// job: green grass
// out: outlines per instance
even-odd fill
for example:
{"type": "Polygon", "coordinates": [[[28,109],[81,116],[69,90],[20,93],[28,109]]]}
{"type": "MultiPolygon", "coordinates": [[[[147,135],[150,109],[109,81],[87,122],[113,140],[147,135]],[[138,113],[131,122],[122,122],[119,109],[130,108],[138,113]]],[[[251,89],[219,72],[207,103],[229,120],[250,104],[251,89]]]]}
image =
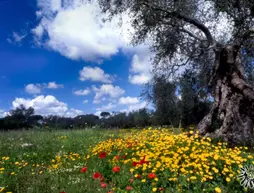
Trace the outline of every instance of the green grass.
{"type": "Polygon", "coordinates": [[[2,168],[2,174],[0,174],[0,187],[5,187],[4,193],[8,191],[18,193],[35,192],[42,193],[46,192],[51,193],[64,191],[69,193],[88,192],[93,192],[93,185],[87,184],[85,180],[80,173],[80,169],[84,164],[83,156],[87,153],[89,146],[94,145],[104,139],[110,138],[112,133],[118,133],[118,131],[85,130],[84,130],[74,130],[70,131],[22,131],[0,132],[0,168],[2,168]],[[80,158],[73,158],[76,160],[66,159],[64,163],[66,168],[70,168],[70,170],[60,171],[57,173],[50,173],[45,169],[50,165],[52,165],[52,161],[57,155],[61,155],[65,154],[68,155],[71,153],[76,153],[80,155],[80,158]],[[20,168],[15,162],[23,163],[24,166],[20,168]],[[3,157],[9,157],[9,160],[3,160],[3,157]],[[24,144],[30,144],[27,146],[24,144]],[[33,164],[37,164],[34,167],[33,164]]]}
{"type": "MultiPolygon", "coordinates": [[[[121,193],[126,192],[126,186],[131,185],[134,189],[127,192],[136,193],[150,193],[153,187],[151,179],[147,179],[147,183],[142,183],[140,179],[135,179],[133,183],[129,184],[129,180],[134,178],[134,175],[130,173],[131,163],[129,165],[122,162],[111,163],[111,162],[120,152],[114,144],[112,153],[107,155],[107,159],[100,159],[97,154],[108,145],[108,141],[89,159],[85,159],[87,155],[91,155],[91,149],[96,146],[99,142],[124,136],[134,137],[137,133],[138,139],[137,143],[144,143],[143,149],[149,150],[156,147],[157,142],[165,143],[164,134],[157,137],[152,137],[155,143],[149,139],[153,132],[148,135],[137,130],[117,130],[85,129],[83,130],[64,130],[41,131],[37,130],[23,131],[0,132],[0,192],[25,193],[95,193],[99,192],[106,193],[113,187],[117,188],[113,193],[121,193]],[[109,185],[105,189],[100,187],[100,180],[93,180],[92,176],[95,171],[99,171],[106,177],[105,182],[109,185]],[[113,165],[118,163],[121,168],[121,173],[113,173],[112,168],[117,165],[113,165]],[[80,169],[85,166],[88,166],[88,171],[81,174],[80,169]]],[[[187,182],[185,178],[179,178],[178,184],[168,182],[168,176],[172,175],[172,173],[156,171],[159,179],[158,186],[167,188],[163,192],[167,193],[172,192],[199,192],[205,184],[187,182]],[[177,190],[177,185],[181,185],[185,190],[177,190]]],[[[233,181],[228,184],[223,177],[216,174],[213,181],[207,182],[205,186],[208,192],[214,192],[214,187],[222,187],[223,192],[243,192],[243,189],[235,179],[230,179],[233,181]],[[232,188],[227,188],[230,183],[232,188]]],[[[128,160],[141,152],[132,146],[132,149],[126,149],[122,151],[122,155],[128,155],[128,160]]],[[[180,142],[174,146],[175,152],[180,148],[185,148],[184,143],[180,142]]],[[[216,163],[218,168],[223,167],[223,161],[219,159],[216,163]]],[[[182,133],[179,129],[172,129],[171,131],[176,134],[182,133]]],[[[147,176],[147,172],[143,171],[143,177],[147,176]]],[[[248,155],[245,152],[241,152],[245,157],[248,155]]],[[[150,161],[156,162],[160,159],[150,161]]],[[[251,163],[252,158],[247,162],[251,163]]],[[[161,130],[157,130],[160,135],[161,130]]],[[[193,145],[198,148],[195,144],[193,145]]]]}

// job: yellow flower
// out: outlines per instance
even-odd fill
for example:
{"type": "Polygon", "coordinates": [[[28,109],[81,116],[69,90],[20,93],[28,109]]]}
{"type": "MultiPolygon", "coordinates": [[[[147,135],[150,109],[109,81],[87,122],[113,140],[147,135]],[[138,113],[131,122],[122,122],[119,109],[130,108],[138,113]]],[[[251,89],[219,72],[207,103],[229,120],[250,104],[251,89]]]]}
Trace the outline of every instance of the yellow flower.
{"type": "Polygon", "coordinates": [[[220,193],[221,193],[221,189],[218,187],[216,187],[215,190],[215,192],[220,193]]]}
{"type": "Polygon", "coordinates": [[[218,160],[219,156],[218,155],[214,155],[214,159],[217,160],[218,160]]]}
{"type": "Polygon", "coordinates": [[[57,164],[55,164],[51,166],[55,169],[57,169],[59,165],[57,164]]]}
{"type": "Polygon", "coordinates": [[[146,179],[145,179],[140,180],[144,183],[145,181],[146,183],[146,179]]]}
{"type": "Polygon", "coordinates": [[[227,177],[226,180],[228,182],[232,181],[230,179],[230,178],[227,177]]]}
{"type": "Polygon", "coordinates": [[[153,179],[156,181],[158,181],[158,178],[153,179]]]}
{"type": "Polygon", "coordinates": [[[155,187],[151,190],[154,192],[158,191],[157,190],[157,188],[155,187]]]}
{"type": "Polygon", "coordinates": [[[228,168],[224,168],[223,171],[228,172],[229,172],[228,168]]]}
{"type": "Polygon", "coordinates": [[[191,176],[190,179],[192,180],[196,180],[198,178],[195,176],[191,176]]]}

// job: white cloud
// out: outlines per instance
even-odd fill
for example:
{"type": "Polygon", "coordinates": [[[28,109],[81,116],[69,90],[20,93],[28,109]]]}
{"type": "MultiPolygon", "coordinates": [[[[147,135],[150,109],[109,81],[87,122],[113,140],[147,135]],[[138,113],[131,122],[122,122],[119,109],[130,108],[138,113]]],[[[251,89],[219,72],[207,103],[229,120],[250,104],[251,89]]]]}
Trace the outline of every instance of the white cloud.
{"type": "Polygon", "coordinates": [[[52,0],[51,3],[51,7],[52,11],[59,11],[61,8],[61,0],[52,0]]]}
{"type": "Polygon", "coordinates": [[[7,114],[4,110],[0,109],[0,118],[5,117],[7,114]]]}
{"type": "Polygon", "coordinates": [[[140,109],[145,108],[148,106],[148,102],[146,101],[142,101],[144,102],[140,102],[137,104],[129,105],[128,108],[121,110],[121,112],[128,112],[135,111],[140,109]]]}
{"type": "Polygon", "coordinates": [[[43,89],[56,89],[65,87],[61,84],[57,84],[54,82],[48,82],[50,83],[46,83],[38,84],[40,83],[34,84],[29,84],[25,86],[25,91],[30,94],[35,95],[39,94],[41,93],[43,89]]]}
{"type": "Polygon", "coordinates": [[[95,93],[94,101],[92,101],[96,104],[101,103],[101,101],[111,100],[112,99],[116,99],[123,95],[125,92],[125,90],[124,90],[118,86],[114,86],[110,84],[104,84],[100,86],[102,87],[97,88],[96,86],[92,86],[92,88],[95,93]]]}
{"type": "Polygon", "coordinates": [[[76,116],[84,114],[84,112],[80,110],[71,108],[72,109],[70,109],[63,115],[66,117],[76,117],[76,116]]]}
{"type": "Polygon", "coordinates": [[[90,90],[88,87],[87,89],[81,90],[77,90],[73,92],[74,94],[75,95],[80,96],[84,96],[90,94],[90,90]]]}
{"type": "Polygon", "coordinates": [[[30,94],[40,94],[41,92],[41,85],[39,84],[29,84],[25,86],[25,91],[30,94]]]}
{"type": "MultiPolygon", "coordinates": [[[[151,69],[150,58],[151,54],[147,45],[142,45],[134,48],[130,44],[131,38],[134,31],[133,27],[131,25],[131,19],[127,13],[128,12],[122,14],[122,26],[119,28],[119,18],[114,18],[112,21],[102,22],[106,15],[101,13],[97,0],[89,1],[88,0],[82,1],[77,0],[69,1],[62,1],[62,5],[58,2],[61,0],[38,0],[39,11],[37,11],[37,17],[40,19],[38,24],[32,31],[34,35],[36,43],[50,48],[71,59],[79,60],[80,59],[87,61],[95,61],[100,62],[104,59],[116,54],[121,50],[128,54],[134,55],[132,61],[129,79],[130,83],[141,85],[147,82],[151,77],[149,70],[151,69]],[[42,38],[43,34],[47,38],[42,38]]],[[[104,83],[112,83],[111,77],[98,69],[95,70],[98,72],[92,72],[92,75],[84,73],[81,74],[80,79],[83,80],[101,81],[104,83]]]]}
{"type": "Polygon", "coordinates": [[[84,99],[83,104],[86,104],[90,101],[86,100],[85,100],[84,99]]]}
{"type": "MultiPolygon", "coordinates": [[[[42,35],[46,32],[48,35],[48,39],[43,43],[47,46],[67,57],[73,59],[82,59],[88,61],[98,60],[101,58],[106,58],[116,54],[125,42],[125,41],[121,36],[121,31],[117,25],[118,19],[115,19],[111,22],[103,22],[102,19],[106,17],[101,12],[97,1],[78,1],[80,0],[67,1],[53,0],[38,0],[38,6],[40,10],[40,23],[32,30],[35,36],[40,40],[42,35]]],[[[126,21],[124,25],[127,25],[126,21]]]]}
{"type": "Polygon", "coordinates": [[[101,114],[102,111],[98,111],[93,114],[101,118],[100,114],[101,114]]]}
{"type": "Polygon", "coordinates": [[[96,111],[100,111],[100,112],[104,111],[108,111],[113,109],[116,108],[116,105],[112,103],[107,104],[109,105],[103,105],[102,107],[98,108],[96,108],[96,111]]]}
{"type": "Polygon", "coordinates": [[[137,46],[139,47],[134,48],[135,53],[133,57],[132,58],[131,68],[130,69],[129,82],[133,84],[141,85],[147,83],[152,77],[151,72],[152,68],[151,59],[153,57],[150,51],[148,46],[143,45],[137,46]]]}
{"type": "Polygon", "coordinates": [[[17,44],[21,43],[23,39],[27,36],[27,34],[21,33],[13,32],[11,37],[9,38],[7,38],[7,40],[8,42],[13,44],[17,44]]]}
{"type": "Polygon", "coordinates": [[[144,74],[138,74],[134,75],[130,75],[129,78],[129,82],[133,84],[140,85],[142,85],[148,83],[148,82],[151,78],[150,75],[144,74]]]}
{"type": "Polygon", "coordinates": [[[119,100],[119,104],[127,105],[140,103],[139,102],[139,98],[135,97],[131,97],[127,96],[129,97],[121,97],[119,100]]]}
{"type": "Polygon", "coordinates": [[[42,35],[43,37],[44,30],[42,26],[43,25],[38,25],[36,28],[32,29],[32,33],[35,35],[36,35],[37,38],[41,39],[42,35]]]}
{"type": "Polygon", "coordinates": [[[69,116],[73,117],[83,113],[84,112],[76,109],[68,109],[68,105],[65,103],[57,100],[54,96],[50,95],[45,96],[41,95],[31,99],[17,98],[12,102],[13,108],[17,108],[18,107],[22,104],[27,108],[32,107],[35,109],[35,113],[44,116],[50,115],[69,116]]]}
{"type": "Polygon", "coordinates": [[[109,75],[110,74],[105,74],[105,73],[101,68],[97,67],[91,68],[93,67],[84,67],[79,73],[79,79],[82,81],[91,80],[91,81],[107,83],[112,83],[113,79],[114,78],[109,75]]]}
{"type": "Polygon", "coordinates": [[[48,89],[54,89],[63,88],[64,87],[63,84],[57,84],[54,82],[49,82],[47,86],[48,89]]]}

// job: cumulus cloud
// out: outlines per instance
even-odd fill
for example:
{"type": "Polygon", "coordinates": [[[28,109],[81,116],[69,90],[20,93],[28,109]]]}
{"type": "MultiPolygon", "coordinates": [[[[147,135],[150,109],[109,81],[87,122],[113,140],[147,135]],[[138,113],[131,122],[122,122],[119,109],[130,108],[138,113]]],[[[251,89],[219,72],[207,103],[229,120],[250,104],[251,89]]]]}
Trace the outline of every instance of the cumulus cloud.
{"type": "Polygon", "coordinates": [[[39,84],[29,84],[25,86],[25,91],[30,94],[40,94],[41,92],[41,85],[39,84]]]}
{"type": "Polygon", "coordinates": [[[142,85],[148,83],[148,82],[151,78],[150,75],[145,74],[141,73],[141,74],[130,75],[129,78],[129,82],[133,84],[140,85],[142,85]]]}
{"type": "MultiPolygon", "coordinates": [[[[64,56],[76,60],[81,59],[87,61],[95,61],[100,62],[104,59],[116,54],[121,50],[126,54],[131,54],[133,57],[131,65],[129,80],[129,83],[141,85],[146,83],[151,77],[149,70],[151,69],[150,58],[151,54],[147,45],[143,45],[134,47],[130,45],[132,35],[135,31],[131,25],[131,19],[127,13],[122,14],[122,26],[119,28],[119,18],[115,17],[112,21],[102,22],[106,15],[102,14],[97,1],[81,1],[77,0],[69,1],[63,1],[59,3],[60,0],[38,0],[38,5],[39,11],[36,12],[40,23],[31,31],[34,35],[36,43],[50,48],[58,52],[64,56]]],[[[82,80],[100,81],[104,83],[112,83],[112,78],[99,68],[86,68],[81,71],[80,78],[82,80]],[[84,73],[89,70],[93,72],[90,73],[84,73]]]]}
{"type": "Polygon", "coordinates": [[[152,67],[151,61],[152,57],[152,55],[150,51],[148,46],[142,45],[140,46],[139,46],[134,49],[135,53],[133,57],[132,58],[131,67],[130,69],[129,82],[133,84],[140,85],[146,84],[152,77],[151,73],[152,67]]]}
{"type": "Polygon", "coordinates": [[[131,97],[127,96],[129,97],[121,97],[119,100],[119,104],[126,105],[136,104],[139,103],[139,98],[135,97],[131,97]]]}
{"type": "Polygon", "coordinates": [[[7,114],[4,110],[0,109],[0,118],[5,117],[7,114]]]}
{"type": "Polygon", "coordinates": [[[56,115],[69,117],[73,117],[84,113],[83,111],[75,109],[69,109],[67,104],[56,99],[54,96],[50,95],[46,96],[41,95],[31,99],[17,98],[12,102],[13,108],[16,108],[23,104],[26,108],[32,107],[35,109],[35,113],[43,116],[52,115],[56,115]]]}
{"type": "Polygon", "coordinates": [[[80,96],[84,96],[90,94],[90,90],[88,87],[87,89],[81,90],[77,90],[73,92],[74,94],[75,95],[80,96]]]}
{"type": "Polygon", "coordinates": [[[47,86],[48,89],[54,89],[63,88],[64,87],[63,84],[57,84],[54,82],[49,82],[47,86]]]}
{"type": "MultiPolygon", "coordinates": [[[[47,34],[48,36],[47,40],[43,43],[47,46],[67,57],[73,59],[82,59],[88,61],[92,61],[97,60],[98,62],[100,58],[106,58],[116,54],[126,41],[120,35],[121,31],[118,26],[118,19],[115,19],[111,22],[102,22],[105,17],[101,12],[97,1],[82,1],[76,0],[70,1],[50,0],[38,0],[39,14],[40,22],[32,31],[37,39],[40,41],[43,35],[47,34]]],[[[124,25],[127,25],[126,21],[124,25]]]]}
{"type": "Polygon", "coordinates": [[[125,93],[125,90],[124,90],[118,86],[114,86],[111,84],[104,84],[97,88],[96,86],[92,86],[92,88],[95,93],[95,95],[93,103],[97,104],[107,100],[117,99],[125,93]]]}
{"type": "Polygon", "coordinates": [[[96,111],[102,112],[103,111],[108,111],[113,109],[116,108],[116,104],[110,103],[107,105],[103,105],[102,107],[98,108],[96,108],[96,111]]]}
{"type": "Polygon", "coordinates": [[[34,95],[41,94],[44,89],[56,89],[65,87],[61,84],[57,84],[54,82],[48,82],[50,83],[46,83],[38,84],[40,83],[34,84],[29,84],[25,86],[25,91],[30,94],[34,95]]]}
{"type": "Polygon", "coordinates": [[[138,110],[143,108],[147,108],[148,104],[148,102],[146,101],[142,101],[144,102],[138,102],[140,103],[130,105],[125,109],[121,110],[121,112],[127,112],[128,113],[129,112],[138,110]]]}
{"type": "Polygon", "coordinates": [[[80,110],[72,108],[67,111],[66,112],[64,115],[66,117],[76,117],[76,116],[84,114],[84,112],[80,110]]]}
{"type": "Polygon", "coordinates": [[[113,77],[108,74],[105,74],[105,73],[101,68],[97,67],[91,68],[93,67],[84,67],[79,73],[80,76],[79,77],[80,80],[83,81],[89,80],[92,81],[106,83],[112,83],[113,79],[113,77]]]}

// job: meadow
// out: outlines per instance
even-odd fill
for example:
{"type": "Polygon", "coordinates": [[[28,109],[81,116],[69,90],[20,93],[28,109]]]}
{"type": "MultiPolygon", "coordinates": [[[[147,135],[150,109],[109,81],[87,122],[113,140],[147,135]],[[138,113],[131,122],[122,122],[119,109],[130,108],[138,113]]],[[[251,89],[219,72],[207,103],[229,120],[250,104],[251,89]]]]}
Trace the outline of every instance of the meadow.
{"type": "Polygon", "coordinates": [[[248,147],[241,147],[229,148],[226,143],[214,142],[209,138],[202,138],[190,131],[186,132],[170,129],[163,129],[150,128],[139,130],[135,129],[125,130],[106,130],[94,129],[63,131],[13,131],[0,133],[0,192],[11,193],[93,193],[101,192],[106,193],[122,193],[127,192],[138,193],[161,192],[169,193],[186,192],[213,192],[222,193],[244,192],[251,191],[241,186],[238,177],[241,166],[253,164],[253,154],[248,152],[248,147]]]}

